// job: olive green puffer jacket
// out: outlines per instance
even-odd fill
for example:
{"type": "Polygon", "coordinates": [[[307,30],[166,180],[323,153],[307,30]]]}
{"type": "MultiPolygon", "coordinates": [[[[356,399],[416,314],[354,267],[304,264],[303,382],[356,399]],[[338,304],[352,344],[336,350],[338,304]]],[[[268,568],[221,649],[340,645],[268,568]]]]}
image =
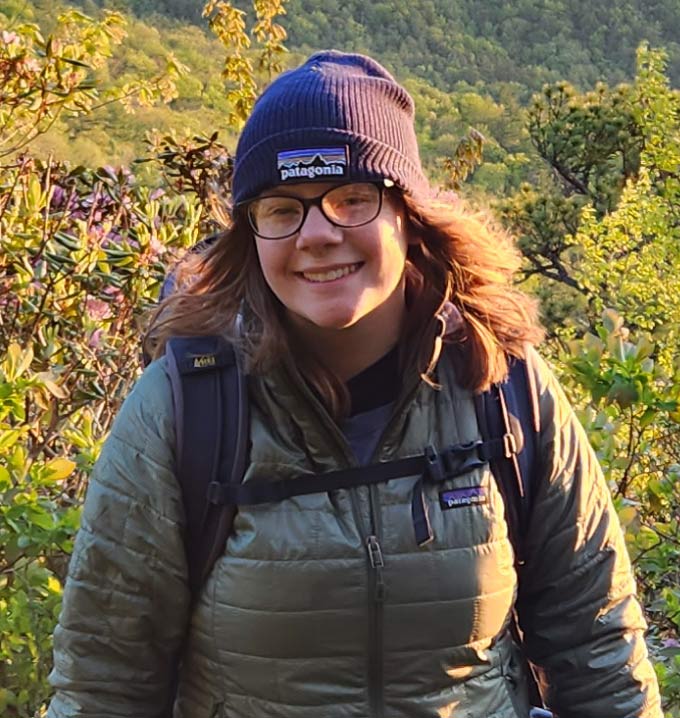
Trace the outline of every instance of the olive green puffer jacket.
{"type": "MultiPolygon", "coordinates": [[[[48,713],[51,718],[151,718],[161,715],[176,654],[184,653],[174,718],[524,718],[528,712],[523,663],[508,631],[513,607],[517,607],[529,657],[542,668],[551,704],[561,718],[661,718],[657,688],[643,640],[644,624],[619,526],[606,486],[584,434],[548,369],[534,353],[528,358],[540,391],[540,472],[520,592],[501,497],[488,466],[424,489],[434,540],[419,548],[414,537],[410,505],[415,476],[366,487],[298,497],[275,504],[240,507],[234,531],[193,609],[189,610],[180,490],[173,473],[174,425],[169,382],[163,359],[148,367],[120,412],[91,479],[54,641],[55,666],[50,679],[56,691],[48,713]],[[443,508],[438,492],[472,488],[477,503],[443,508]]],[[[293,368],[250,381],[252,457],[245,480],[270,480],[343,468],[356,464],[344,436],[293,368]]],[[[438,365],[439,391],[423,382],[405,388],[375,454],[376,461],[419,455],[429,443],[439,447],[480,438],[472,399],[456,383],[451,361],[445,351],[438,365]]]]}

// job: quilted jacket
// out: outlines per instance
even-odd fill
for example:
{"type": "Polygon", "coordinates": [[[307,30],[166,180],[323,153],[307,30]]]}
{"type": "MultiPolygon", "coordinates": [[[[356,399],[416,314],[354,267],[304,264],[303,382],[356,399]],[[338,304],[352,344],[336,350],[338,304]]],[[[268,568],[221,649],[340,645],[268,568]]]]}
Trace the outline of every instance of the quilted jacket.
{"type": "MultiPolygon", "coordinates": [[[[519,590],[502,500],[488,465],[424,490],[434,540],[419,547],[414,538],[411,504],[415,475],[368,487],[291,498],[277,504],[241,507],[223,554],[191,610],[183,545],[183,515],[180,492],[173,471],[174,426],[170,387],[163,359],[151,364],[123,406],[91,478],[54,641],[53,697],[49,718],[161,718],[174,662],[183,655],[174,718],[524,718],[528,713],[524,663],[509,631],[513,608],[517,608],[529,658],[542,670],[549,702],[561,718],[661,718],[658,691],[643,639],[644,624],[621,531],[604,481],[582,429],[545,364],[534,354],[528,358],[540,392],[540,474],[519,590]],[[476,501],[448,506],[439,492],[469,490],[476,501]]],[[[294,368],[282,367],[264,378],[250,378],[252,458],[244,481],[277,479],[344,468],[356,463],[346,439],[294,368]]],[[[480,438],[472,397],[458,386],[450,357],[444,352],[438,366],[439,390],[419,380],[403,390],[373,458],[377,461],[419,455],[429,443],[439,447],[480,438]]]]}

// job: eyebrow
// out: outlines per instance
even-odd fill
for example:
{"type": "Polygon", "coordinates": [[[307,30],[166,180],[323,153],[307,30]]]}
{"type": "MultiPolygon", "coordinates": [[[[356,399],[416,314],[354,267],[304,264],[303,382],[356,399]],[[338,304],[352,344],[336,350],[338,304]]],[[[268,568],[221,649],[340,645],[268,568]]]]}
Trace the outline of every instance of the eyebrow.
{"type": "MultiPolygon", "coordinates": [[[[307,199],[313,199],[320,196],[324,194],[324,192],[320,192],[317,194],[309,196],[303,196],[296,194],[294,194],[289,191],[288,192],[285,189],[277,191],[272,191],[271,193],[263,194],[255,199],[262,199],[270,197],[286,197],[298,199],[302,200],[307,199]]],[[[329,188],[328,192],[329,190],[334,188],[329,188]]]]}

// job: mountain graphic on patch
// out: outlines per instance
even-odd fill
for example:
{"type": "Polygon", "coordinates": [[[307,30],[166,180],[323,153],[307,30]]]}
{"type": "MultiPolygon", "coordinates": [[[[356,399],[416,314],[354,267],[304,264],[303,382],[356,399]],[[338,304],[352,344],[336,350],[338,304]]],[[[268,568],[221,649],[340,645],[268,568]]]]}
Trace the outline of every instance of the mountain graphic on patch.
{"type": "Polygon", "coordinates": [[[448,510],[456,508],[467,507],[488,503],[488,496],[485,487],[481,486],[452,489],[439,492],[440,505],[443,510],[448,510]]]}
{"type": "Polygon", "coordinates": [[[297,179],[309,179],[324,178],[335,179],[347,176],[348,164],[348,146],[333,148],[316,148],[282,151],[277,154],[277,168],[282,182],[297,179]]]}

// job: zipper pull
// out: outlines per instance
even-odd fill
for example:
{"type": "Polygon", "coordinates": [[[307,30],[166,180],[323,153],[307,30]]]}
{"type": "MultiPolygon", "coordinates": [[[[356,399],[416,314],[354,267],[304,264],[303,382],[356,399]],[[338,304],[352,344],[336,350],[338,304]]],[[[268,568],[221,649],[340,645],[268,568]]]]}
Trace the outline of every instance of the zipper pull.
{"type": "Polygon", "coordinates": [[[385,586],[382,573],[384,566],[384,560],[380,543],[375,535],[369,535],[366,540],[366,544],[370,563],[376,574],[375,597],[376,601],[381,602],[384,600],[385,592],[385,586]]]}
{"type": "Polygon", "coordinates": [[[374,534],[367,537],[366,542],[369,558],[372,568],[376,569],[380,569],[384,567],[384,561],[381,547],[377,538],[374,534]]]}

